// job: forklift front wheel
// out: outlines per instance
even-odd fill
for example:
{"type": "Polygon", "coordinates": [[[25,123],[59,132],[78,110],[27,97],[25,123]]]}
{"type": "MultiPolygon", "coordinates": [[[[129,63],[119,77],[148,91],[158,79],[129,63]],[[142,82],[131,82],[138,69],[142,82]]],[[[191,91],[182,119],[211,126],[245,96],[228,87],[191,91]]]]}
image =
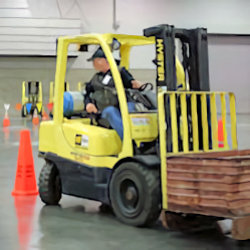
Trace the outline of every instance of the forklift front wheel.
{"type": "Polygon", "coordinates": [[[27,115],[27,110],[25,106],[25,105],[22,106],[21,115],[22,117],[26,117],[27,115]]]}
{"type": "Polygon", "coordinates": [[[39,192],[41,199],[45,204],[50,205],[57,205],[61,198],[61,182],[58,170],[54,164],[50,162],[46,162],[42,169],[40,173],[39,180],[39,192]]]}
{"type": "Polygon", "coordinates": [[[111,204],[114,212],[118,219],[123,222],[130,225],[137,226],[148,226],[154,223],[159,217],[161,209],[161,204],[160,185],[159,174],[157,169],[150,169],[144,166],[139,163],[133,162],[124,162],[115,170],[110,183],[109,191],[111,204]]]}

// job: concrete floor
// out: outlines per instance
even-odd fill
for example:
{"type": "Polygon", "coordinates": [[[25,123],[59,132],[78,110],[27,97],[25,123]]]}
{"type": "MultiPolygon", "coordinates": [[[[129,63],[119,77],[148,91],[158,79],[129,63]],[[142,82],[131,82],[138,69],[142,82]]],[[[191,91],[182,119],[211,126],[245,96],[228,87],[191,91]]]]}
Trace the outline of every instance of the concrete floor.
{"type": "MultiPolygon", "coordinates": [[[[13,118],[11,126],[6,129],[2,129],[0,135],[0,199],[1,203],[0,210],[0,250],[39,249],[49,250],[64,249],[104,249],[114,250],[121,249],[140,249],[147,250],[151,249],[158,250],[162,249],[173,250],[189,249],[195,250],[202,249],[250,249],[250,241],[240,243],[234,240],[221,236],[219,232],[214,228],[192,233],[187,233],[175,232],[164,229],[159,222],[154,228],[136,228],[125,225],[121,223],[111,214],[106,214],[99,212],[99,207],[100,203],[73,197],[63,196],[59,206],[44,206],[39,197],[19,197],[15,198],[11,195],[14,185],[17,161],[17,157],[19,142],[19,130],[26,127],[30,129],[33,149],[36,177],[38,179],[39,173],[43,164],[43,160],[37,157],[38,147],[38,127],[33,127],[31,122],[26,119],[13,118]]],[[[250,116],[238,116],[238,128],[239,148],[250,148],[250,116]]]]}

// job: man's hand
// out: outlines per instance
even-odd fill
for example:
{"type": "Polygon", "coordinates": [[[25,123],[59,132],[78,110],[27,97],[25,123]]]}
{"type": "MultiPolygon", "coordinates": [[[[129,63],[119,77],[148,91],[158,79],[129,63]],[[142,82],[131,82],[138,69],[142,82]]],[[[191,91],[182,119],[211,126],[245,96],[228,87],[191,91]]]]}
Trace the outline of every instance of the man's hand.
{"type": "Polygon", "coordinates": [[[96,107],[93,103],[88,103],[86,107],[86,111],[89,113],[97,113],[98,111],[96,107]]]}
{"type": "Polygon", "coordinates": [[[140,88],[143,84],[143,83],[137,80],[133,80],[131,81],[132,85],[132,88],[136,89],[140,88]]]}

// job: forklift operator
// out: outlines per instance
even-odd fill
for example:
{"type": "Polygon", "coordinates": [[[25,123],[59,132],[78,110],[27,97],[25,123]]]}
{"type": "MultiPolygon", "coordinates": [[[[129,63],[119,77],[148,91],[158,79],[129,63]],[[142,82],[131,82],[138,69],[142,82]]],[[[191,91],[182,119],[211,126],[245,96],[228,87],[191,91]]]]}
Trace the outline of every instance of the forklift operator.
{"type": "MultiPolygon", "coordinates": [[[[100,46],[93,55],[86,61],[92,61],[94,68],[98,71],[86,85],[85,103],[86,111],[89,113],[96,113],[101,112],[101,117],[107,120],[112,128],[116,130],[122,141],[123,138],[123,127],[121,115],[119,110],[119,106],[113,78],[111,73],[109,64],[103,51],[100,46]]],[[[123,67],[119,69],[123,83],[125,88],[139,88],[143,84],[139,81],[134,79],[132,75],[123,67]]],[[[128,108],[129,112],[135,111],[135,104],[132,102],[128,102],[128,108]]]]}

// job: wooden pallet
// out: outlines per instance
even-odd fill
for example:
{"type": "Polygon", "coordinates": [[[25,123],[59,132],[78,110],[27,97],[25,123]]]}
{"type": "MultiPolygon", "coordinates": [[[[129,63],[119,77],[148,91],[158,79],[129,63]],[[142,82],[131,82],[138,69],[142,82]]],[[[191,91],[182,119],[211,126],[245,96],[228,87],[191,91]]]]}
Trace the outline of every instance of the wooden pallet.
{"type": "Polygon", "coordinates": [[[217,216],[227,218],[233,218],[239,216],[245,216],[250,214],[250,150],[237,150],[233,151],[229,151],[210,153],[194,154],[178,156],[172,156],[167,158],[167,179],[168,201],[168,210],[173,212],[194,213],[213,216],[217,216]]]}

